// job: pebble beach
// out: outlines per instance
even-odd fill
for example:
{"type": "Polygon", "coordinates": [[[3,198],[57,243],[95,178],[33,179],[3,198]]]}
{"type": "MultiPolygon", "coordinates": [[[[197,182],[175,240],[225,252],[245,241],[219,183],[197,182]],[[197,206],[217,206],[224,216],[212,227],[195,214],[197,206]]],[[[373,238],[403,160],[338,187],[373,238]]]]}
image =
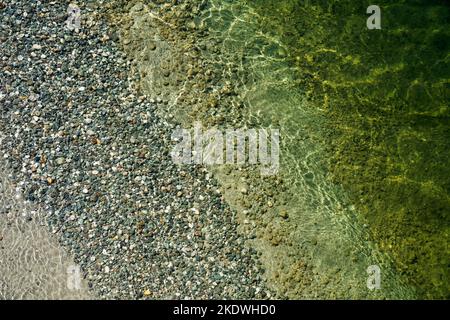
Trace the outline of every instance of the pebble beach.
{"type": "Polygon", "coordinates": [[[344,0],[314,1],[292,0],[126,0],[46,1],[0,0],[0,299],[295,299],[437,299],[448,297],[448,176],[448,59],[448,6],[443,0],[393,3],[383,0],[375,8],[382,13],[378,22],[382,28],[369,28],[366,4],[344,0]],[[269,148],[275,171],[262,173],[269,148]],[[230,145],[227,133],[248,135],[230,145]],[[268,140],[268,132],[276,132],[276,139],[268,140]]]}
{"type": "MultiPolygon", "coordinates": [[[[41,209],[48,232],[79,266],[93,296],[102,299],[202,299],[223,298],[244,299],[273,297],[261,277],[263,273],[256,251],[246,245],[247,237],[237,232],[235,213],[225,202],[214,178],[201,166],[180,167],[172,163],[169,152],[171,147],[170,135],[175,125],[160,116],[156,110],[163,107],[162,98],[150,99],[136,91],[136,80],[130,71],[131,64],[118,45],[119,34],[104,19],[104,8],[101,3],[78,1],[83,14],[82,27],[78,32],[65,28],[67,2],[44,2],[11,1],[0,3],[0,71],[0,107],[1,156],[8,179],[22,202],[41,209]]],[[[0,213],[3,220],[25,219],[31,223],[35,218],[32,210],[16,217],[5,207],[0,213]]],[[[0,273],[9,267],[3,258],[0,262],[0,273]]],[[[2,292],[2,296],[8,298],[8,292],[2,292]]]]}

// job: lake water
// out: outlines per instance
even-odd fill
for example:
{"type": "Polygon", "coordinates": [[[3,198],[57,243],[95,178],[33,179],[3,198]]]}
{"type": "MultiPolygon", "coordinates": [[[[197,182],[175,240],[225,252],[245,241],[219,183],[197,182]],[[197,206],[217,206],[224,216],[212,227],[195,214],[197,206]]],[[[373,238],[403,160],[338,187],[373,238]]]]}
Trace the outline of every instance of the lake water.
{"type": "MultiPolygon", "coordinates": [[[[273,190],[275,202],[274,210],[286,210],[290,220],[280,224],[281,233],[290,239],[290,255],[298,255],[310,268],[312,283],[324,288],[325,296],[350,297],[382,297],[405,298],[416,296],[431,298],[449,298],[450,155],[449,66],[449,6],[443,1],[378,1],[381,11],[381,30],[368,30],[366,23],[368,2],[284,0],[222,1],[206,1],[199,23],[205,24],[210,38],[216,42],[220,51],[206,53],[207,59],[220,65],[226,78],[238,87],[236,101],[245,102],[240,115],[248,126],[280,128],[282,137],[281,176],[286,187],[282,190],[273,190]],[[371,265],[380,265],[384,289],[368,292],[366,285],[366,268],[371,265]],[[332,275],[330,279],[317,279],[318,275],[332,275]]],[[[308,283],[298,286],[292,284],[296,277],[275,274],[274,279],[284,285],[284,294],[293,297],[308,296],[308,283]]],[[[278,224],[277,218],[260,217],[273,224],[278,224]]]]}

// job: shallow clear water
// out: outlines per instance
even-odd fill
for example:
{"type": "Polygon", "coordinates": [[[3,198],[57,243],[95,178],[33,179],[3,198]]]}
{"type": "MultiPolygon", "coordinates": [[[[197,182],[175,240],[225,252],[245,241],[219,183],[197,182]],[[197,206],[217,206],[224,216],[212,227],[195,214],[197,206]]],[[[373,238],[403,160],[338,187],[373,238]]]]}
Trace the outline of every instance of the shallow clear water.
{"type": "MultiPolygon", "coordinates": [[[[349,1],[209,1],[202,17],[211,37],[219,39],[220,54],[211,53],[207,59],[221,63],[224,77],[239,84],[239,96],[235,99],[246,102],[242,114],[248,125],[280,128],[282,138],[282,161],[280,174],[287,183],[286,191],[276,192],[277,207],[289,212],[288,235],[296,244],[299,255],[306,256],[316,275],[337,273],[341,281],[333,282],[331,289],[337,297],[383,297],[408,298],[418,294],[423,297],[449,297],[448,261],[449,204],[449,99],[448,39],[449,9],[442,1],[379,2],[382,12],[382,30],[367,30],[365,10],[369,4],[349,1]],[[366,268],[375,264],[381,267],[383,278],[383,290],[369,293],[365,286],[366,268]]],[[[302,296],[301,289],[291,289],[287,295],[302,296]]]]}

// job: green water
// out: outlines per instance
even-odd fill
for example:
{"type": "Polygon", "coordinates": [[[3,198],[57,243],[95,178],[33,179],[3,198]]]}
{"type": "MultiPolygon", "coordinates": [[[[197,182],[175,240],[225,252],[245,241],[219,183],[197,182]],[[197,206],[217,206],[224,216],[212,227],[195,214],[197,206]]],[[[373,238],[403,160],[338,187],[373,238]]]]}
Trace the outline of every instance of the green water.
{"type": "Polygon", "coordinates": [[[219,39],[221,54],[210,54],[208,59],[222,65],[224,78],[229,77],[238,88],[239,96],[235,99],[246,103],[240,113],[248,125],[280,128],[282,136],[282,159],[280,175],[285,182],[285,189],[274,191],[275,207],[260,218],[266,220],[278,210],[288,211],[289,221],[281,226],[282,234],[294,243],[295,251],[310,266],[312,275],[339,274],[323,281],[302,282],[289,265],[286,277],[275,277],[283,286],[282,294],[291,297],[312,297],[307,287],[324,285],[322,296],[346,298],[364,297],[373,298],[449,297],[450,163],[449,58],[449,6],[443,1],[378,1],[382,14],[382,30],[368,30],[366,26],[366,9],[371,3],[364,1],[255,0],[251,1],[214,1],[210,1],[202,16],[211,38],[219,39]],[[365,286],[366,268],[374,264],[380,265],[383,277],[383,290],[369,292],[365,286]]]}

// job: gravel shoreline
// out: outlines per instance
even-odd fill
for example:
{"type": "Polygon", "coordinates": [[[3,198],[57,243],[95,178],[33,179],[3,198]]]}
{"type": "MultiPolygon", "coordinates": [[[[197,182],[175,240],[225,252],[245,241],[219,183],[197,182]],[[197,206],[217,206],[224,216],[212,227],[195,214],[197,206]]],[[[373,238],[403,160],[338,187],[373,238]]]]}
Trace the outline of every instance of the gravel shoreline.
{"type": "Polygon", "coordinates": [[[212,166],[207,168],[220,184],[225,201],[236,211],[241,233],[252,235],[251,246],[257,250],[265,270],[264,277],[269,287],[276,292],[276,296],[289,299],[308,299],[329,298],[364,299],[403,298],[412,296],[411,291],[392,272],[390,261],[377,250],[369,240],[366,228],[362,225],[355,224],[353,208],[340,188],[329,181],[326,170],[327,152],[321,148],[329,133],[320,111],[314,106],[307,104],[301,94],[296,95],[297,90],[295,78],[290,62],[285,60],[285,45],[261,31],[261,18],[246,1],[176,1],[159,6],[155,4],[165,1],[116,0],[111,3],[109,22],[120,30],[120,44],[132,61],[132,70],[139,81],[141,91],[155,99],[163,97],[164,108],[157,108],[163,118],[169,118],[171,122],[177,121],[187,128],[200,121],[205,128],[280,127],[282,159],[279,175],[264,177],[252,166],[212,166]],[[375,264],[383,266],[384,290],[368,291],[366,267],[375,264]],[[286,110],[290,116],[282,116],[286,110]]]}
{"type": "Polygon", "coordinates": [[[26,203],[16,190],[16,186],[12,182],[2,160],[0,159],[0,287],[0,300],[13,299],[27,299],[35,300],[50,299],[54,300],[63,299],[68,300],[93,299],[88,289],[87,283],[79,275],[80,268],[74,264],[73,258],[68,255],[66,250],[59,245],[57,240],[49,231],[42,211],[35,207],[30,203],[26,203]]]}
{"type": "Polygon", "coordinates": [[[102,7],[79,1],[82,12],[82,30],[78,33],[65,29],[66,4],[17,1],[10,1],[0,11],[1,60],[0,101],[2,112],[0,119],[1,152],[26,200],[37,204],[45,210],[49,228],[80,265],[91,288],[100,298],[129,299],[143,298],[160,299],[193,299],[222,298],[245,299],[272,297],[261,277],[263,271],[255,251],[245,245],[247,239],[238,234],[235,214],[224,201],[216,183],[202,167],[179,167],[173,164],[169,154],[171,146],[170,137],[174,125],[157,115],[156,109],[165,106],[139,95],[134,87],[135,79],[130,78],[130,63],[116,45],[118,36],[101,18],[102,7]]]}

